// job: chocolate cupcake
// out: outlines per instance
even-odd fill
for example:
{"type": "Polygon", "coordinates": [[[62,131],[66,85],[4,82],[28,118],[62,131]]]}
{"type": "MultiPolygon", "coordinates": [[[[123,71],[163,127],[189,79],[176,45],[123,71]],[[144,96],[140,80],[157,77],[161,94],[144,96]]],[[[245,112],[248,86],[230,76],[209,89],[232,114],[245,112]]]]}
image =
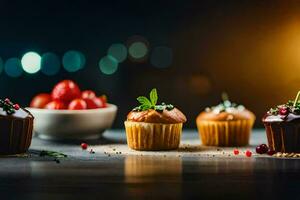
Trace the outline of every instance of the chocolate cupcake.
{"type": "Polygon", "coordinates": [[[142,104],[135,108],[129,113],[125,122],[125,127],[127,138],[127,142],[129,147],[136,150],[166,150],[175,149],[179,147],[183,123],[186,122],[186,118],[184,114],[172,105],[163,103],[160,105],[156,104],[158,99],[156,89],[153,89],[150,93],[150,100],[145,97],[140,97],[136,99],[142,104]]]}
{"type": "Polygon", "coordinates": [[[223,102],[216,106],[211,107],[206,109],[197,116],[196,122],[201,140],[203,145],[210,146],[245,146],[249,144],[249,140],[253,124],[255,120],[255,116],[252,112],[248,110],[242,105],[231,103],[228,99],[227,95],[223,95],[223,102]]]}
{"type": "Polygon", "coordinates": [[[32,136],[33,122],[34,117],[26,110],[22,108],[17,104],[13,104],[9,99],[1,100],[0,98],[0,132],[1,130],[0,139],[0,155],[10,155],[14,154],[25,153],[28,149],[31,143],[32,136]]]}
{"type": "Polygon", "coordinates": [[[270,149],[276,152],[295,153],[300,153],[300,102],[298,100],[300,95],[299,91],[296,98],[294,101],[289,101],[285,104],[279,105],[274,108],[271,108],[262,119],[265,127],[269,146],[270,149]]]}

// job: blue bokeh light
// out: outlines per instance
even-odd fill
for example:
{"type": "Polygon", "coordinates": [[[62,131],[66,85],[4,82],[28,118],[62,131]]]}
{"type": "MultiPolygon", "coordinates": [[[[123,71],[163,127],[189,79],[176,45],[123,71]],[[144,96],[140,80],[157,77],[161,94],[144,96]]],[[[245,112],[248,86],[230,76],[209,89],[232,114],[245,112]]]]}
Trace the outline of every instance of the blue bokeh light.
{"type": "Polygon", "coordinates": [[[124,61],[127,57],[127,49],[125,45],[123,44],[112,44],[109,48],[107,54],[113,57],[120,63],[124,61]]]}
{"type": "Polygon", "coordinates": [[[107,75],[110,75],[116,72],[118,68],[118,63],[117,59],[109,55],[108,55],[104,57],[99,61],[99,65],[101,72],[107,75]]]}
{"type": "Polygon", "coordinates": [[[41,68],[41,57],[38,53],[34,52],[29,52],[24,54],[21,60],[21,63],[24,71],[30,74],[33,74],[38,72],[41,68]]]}
{"type": "Polygon", "coordinates": [[[138,41],[137,42],[133,42],[129,47],[128,51],[130,56],[134,59],[135,59],[139,60],[144,58],[144,56],[145,58],[148,52],[148,48],[147,46],[144,42],[138,41]]]}
{"type": "Polygon", "coordinates": [[[6,61],[4,66],[4,70],[8,76],[16,78],[21,76],[23,72],[23,71],[20,59],[16,58],[11,58],[6,61]]]}
{"type": "Polygon", "coordinates": [[[83,68],[86,62],[85,57],[82,53],[78,51],[70,50],[65,53],[62,60],[64,69],[69,72],[75,72],[83,68]]]}
{"type": "Polygon", "coordinates": [[[59,72],[61,64],[60,61],[59,57],[55,54],[50,52],[48,52],[42,55],[41,66],[41,71],[46,75],[51,76],[57,74],[59,72]]]}

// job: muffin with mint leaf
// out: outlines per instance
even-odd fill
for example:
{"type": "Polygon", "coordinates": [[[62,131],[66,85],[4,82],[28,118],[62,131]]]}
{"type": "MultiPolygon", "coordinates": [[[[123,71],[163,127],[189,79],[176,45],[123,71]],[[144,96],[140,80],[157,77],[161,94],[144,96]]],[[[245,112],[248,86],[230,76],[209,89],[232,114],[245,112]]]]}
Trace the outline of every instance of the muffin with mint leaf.
{"type": "Polygon", "coordinates": [[[271,151],[287,153],[300,153],[300,104],[299,99],[300,95],[300,91],[299,91],[294,101],[290,100],[286,103],[282,104],[270,109],[263,118],[262,120],[264,124],[268,141],[269,147],[271,151]]]}
{"type": "Polygon", "coordinates": [[[152,89],[150,93],[150,99],[144,96],[137,97],[137,99],[140,104],[139,106],[134,108],[127,116],[127,120],[125,122],[125,127],[127,138],[127,142],[129,147],[136,150],[149,150],[147,151],[156,150],[167,150],[176,149],[179,147],[182,130],[183,123],[186,122],[186,118],[184,114],[179,110],[170,104],[163,103],[157,104],[158,97],[156,89],[152,89]]]}
{"type": "Polygon", "coordinates": [[[249,144],[249,140],[251,132],[255,119],[255,115],[251,111],[247,110],[244,106],[233,103],[228,100],[228,96],[224,93],[222,96],[223,102],[216,106],[211,107],[206,109],[197,116],[196,122],[201,140],[203,145],[210,146],[245,146],[249,144]]]}

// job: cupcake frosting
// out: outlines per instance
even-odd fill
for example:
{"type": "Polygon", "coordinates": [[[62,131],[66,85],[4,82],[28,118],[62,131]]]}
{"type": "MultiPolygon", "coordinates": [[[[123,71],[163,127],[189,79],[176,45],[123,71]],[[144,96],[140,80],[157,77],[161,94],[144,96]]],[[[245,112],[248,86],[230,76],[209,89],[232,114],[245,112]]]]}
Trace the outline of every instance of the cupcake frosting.
{"type": "Polygon", "coordinates": [[[30,112],[25,109],[21,108],[18,104],[13,104],[9,99],[5,99],[5,100],[0,99],[0,118],[3,117],[14,117],[24,119],[28,117],[33,118],[33,117],[30,112]]]}
{"type": "Polygon", "coordinates": [[[232,103],[228,100],[226,100],[216,106],[206,108],[205,111],[201,112],[197,118],[197,120],[219,121],[225,121],[249,119],[251,119],[255,118],[254,114],[250,111],[246,109],[243,105],[238,105],[234,103],[232,103]]]}
{"type": "Polygon", "coordinates": [[[254,114],[250,111],[246,109],[242,111],[236,110],[234,110],[230,112],[222,112],[217,114],[212,112],[207,112],[205,111],[200,113],[197,119],[200,120],[217,121],[230,121],[248,119],[252,119],[254,118],[254,114]]]}
{"type": "Polygon", "coordinates": [[[154,109],[150,109],[143,111],[131,111],[127,116],[127,120],[130,121],[138,122],[157,123],[163,123],[167,124],[178,123],[183,123],[187,121],[187,120],[185,116],[181,111],[176,108],[174,108],[170,110],[165,109],[161,111],[158,111],[154,109]]]}
{"type": "Polygon", "coordinates": [[[284,104],[278,105],[276,107],[269,109],[269,110],[265,115],[262,120],[264,122],[289,122],[295,120],[300,119],[300,104],[297,100],[295,104],[294,102],[296,101],[291,101],[291,100],[284,104]]]}

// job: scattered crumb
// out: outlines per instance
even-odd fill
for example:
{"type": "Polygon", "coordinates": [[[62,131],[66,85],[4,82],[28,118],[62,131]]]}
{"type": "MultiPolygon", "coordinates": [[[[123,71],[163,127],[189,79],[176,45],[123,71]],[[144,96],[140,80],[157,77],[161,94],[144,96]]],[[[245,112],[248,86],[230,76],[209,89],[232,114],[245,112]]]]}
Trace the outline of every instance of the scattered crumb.
{"type": "Polygon", "coordinates": [[[300,157],[300,153],[283,153],[279,152],[275,154],[274,153],[273,157],[277,157],[292,158],[299,158],[300,157]]]}
{"type": "Polygon", "coordinates": [[[95,154],[95,150],[94,152],[93,149],[90,149],[89,153],[91,154],[95,154]]]}

